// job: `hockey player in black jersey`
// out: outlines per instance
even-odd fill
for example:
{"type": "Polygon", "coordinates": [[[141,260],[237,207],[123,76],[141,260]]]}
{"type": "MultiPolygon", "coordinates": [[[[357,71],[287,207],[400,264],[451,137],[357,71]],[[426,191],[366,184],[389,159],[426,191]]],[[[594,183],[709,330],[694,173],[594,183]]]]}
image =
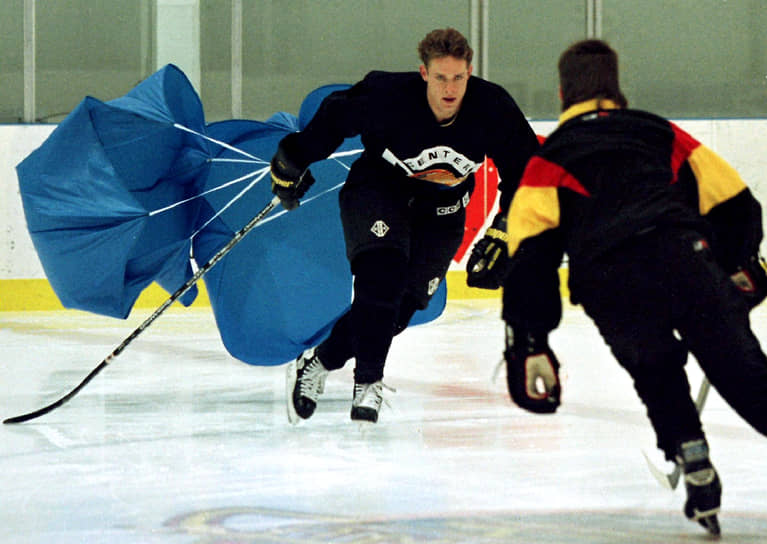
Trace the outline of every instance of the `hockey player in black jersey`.
{"type": "MultiPolygon", "coordinates": [[[[684,514],[718,535],[721,481],[709,458],[709,448],[683,366],[692,352],[708,379],[728,404],[756,430],[767,435],[767,359],[749,325],[749,309],[763,300],[767,291],[767,279],[757,254],[763,237],[761,207],[736,171],[721,158],[676,125],[651,113],[629,109],[619,87],[617,55],[604,41],[588,40],[571,45],[559,59],[562,112],[559,125],[529,162],[510,207],[508,222],[508,246],[511,257],[509,282],[528,266],[557,266],[564,251],[568,254],[570,295],[593,320],[618,362],[628,371],[656,434],[658,447],[682,468],[687,493],[684,514]]],[[[509,391],[517,404],[532,410],[549,411],[559,403],[557,360],[543,341],[519,333],[511,323],[506,352],[509,391]],[[547,384],[543,387],[534,386],[538,376],[547,384]]]]}
{"type": "Polygon", "coordinates": [[[382,400],[384,365],[393,337],[406,328],[415,311],[425,307],[447,272],[451,260],[463,239],[466,206],[474,189],[474,172],[488,155],[494,160],[500,175],[501,207],[506,208],[527,161],[538,146],[537,138],[513,98],[499,86],[472,76],[472,50],[464,36],[454,29],[441,29],[430,32],[419,44],[418,50],[422,63],[418,72],[394,73],[375,71],[347,90],[331,93],[322,103],[312,121],[300,132],[288,135],[281,141],[271,164],[272,188],[286,209],[293,209],[314,181],[308,166],[332,153],[345,138],[360,135],[365,151],[351,168],[339,199],[348,257],[354,277],[354,294],[351,309],[336,322],[329,337],[315,348],[306,351],[287,367],[288,417],[293,424],[312,415],[329,371],[341,368],[349,359],[356,359],[351,420],[376,423],[382,400]]]}

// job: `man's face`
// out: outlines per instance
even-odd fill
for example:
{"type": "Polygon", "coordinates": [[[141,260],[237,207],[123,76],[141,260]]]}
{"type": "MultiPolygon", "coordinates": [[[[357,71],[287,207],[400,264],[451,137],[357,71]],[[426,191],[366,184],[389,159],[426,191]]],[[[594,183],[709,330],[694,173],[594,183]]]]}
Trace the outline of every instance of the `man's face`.
{"type": "Polygon", "coordinates": [[[438,122],[444,121],[454,116],[459,110],[466,91],[468,80],[472,72],[472,66],[465,60],[447,56],[431,59],[428,66],[420,65],[420,72],[427,85],[427,100],[438,122]]]}

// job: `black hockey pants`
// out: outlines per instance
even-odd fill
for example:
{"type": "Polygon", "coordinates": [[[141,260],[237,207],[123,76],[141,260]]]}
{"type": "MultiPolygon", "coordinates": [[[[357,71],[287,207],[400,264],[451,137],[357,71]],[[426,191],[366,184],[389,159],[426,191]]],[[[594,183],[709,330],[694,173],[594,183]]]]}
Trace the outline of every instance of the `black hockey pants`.
{"type": "Polygon", "coordinates": [[[360,383],[371,383],[382,379],[386,359],[394,336],[405,329],[416,311],[425,308],[445,275],[463,237],[465,218],[465,197],[469,188],[448,192],[452,206],[443,207],[439,201],[420,201],[401,188],[374,180],[367,184],[346,184],[340,194],[341,217],[354,281],[354,298],[350,310],[337,321],[328,338],[316,349],[320,360],[329,370],[340,369],[351,358],[356,359],[355,380],[360,383]]]}
{"type": "Polygon", "coordinates": [[[760,433],[767,435],[767,359],[750,328],[748,309],[740,293],[715,261],[705,240],[692,230],[658,229],[626,243],[583,270],[571,267],[571,288],[593,320],[618,361],[630,374],[656,433],[658,447],[672,460],[678,441],[703,436],[700,420],[690,395],[690,387],[683,367],[689,351],[696,359],[713,386],[732,408],[760,433]]]}

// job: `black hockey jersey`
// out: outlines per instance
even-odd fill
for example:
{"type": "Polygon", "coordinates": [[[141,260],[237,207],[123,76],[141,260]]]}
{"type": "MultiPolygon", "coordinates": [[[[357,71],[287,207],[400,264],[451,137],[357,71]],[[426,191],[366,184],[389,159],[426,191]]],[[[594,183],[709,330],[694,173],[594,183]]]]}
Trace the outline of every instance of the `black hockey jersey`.
{"type": "Polygon", "coordinates": [[[562,114],[562,122],[528,164],[510,209],[508,224],[510,255],[524,245],[538,252],[564,250],[569,254],[571,279],[597,257],[629,239],[660,226],[688,226],[710,237],[718,261],[730,273],[756,253],[762,237],[761,208],[736,171],[720,157],[676,125],[658,116],[637,110],[619,109],[608,100],[591,100],[574,106],[562,114]]]}
{"type": "Polygon", "coordinates": [[[501,208],[506,209],[528,160],[538,146],[537,138],[514,100],[501,86],[470,76],[460,110],[452,122],[441,125],[435,118],[427,101],[426,84],[418,72],[398,73],[374,71],[349,89],[332,93],[323,102],[312,120],[302,132],[290,135],[282,142],[301,168],[329,156],[346,138],[360,135],[365,151],[352,166],[346,184],[355,184],[374,180],[393,184],[429,198],[450,200],[457,193],[464,194],[473,187],[475,171],[487,156],[492,158],[500,174],[501,208]]]}

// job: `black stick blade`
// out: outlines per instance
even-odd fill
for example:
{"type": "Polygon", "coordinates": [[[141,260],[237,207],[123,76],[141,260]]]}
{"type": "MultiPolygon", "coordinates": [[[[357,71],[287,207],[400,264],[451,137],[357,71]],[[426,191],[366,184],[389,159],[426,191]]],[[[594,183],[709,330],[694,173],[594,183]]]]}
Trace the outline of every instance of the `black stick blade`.
{"type": "Polygon", "coordinates": [[[5,419],[2,424],[13,424],[25,422],[41,416],[59,407],[67,402],[72,398],[89,382],[108,365],[108,361],[104,360],[85,377],[77,386],[64,396],[52,403],[35,411],[5,419]]]}

